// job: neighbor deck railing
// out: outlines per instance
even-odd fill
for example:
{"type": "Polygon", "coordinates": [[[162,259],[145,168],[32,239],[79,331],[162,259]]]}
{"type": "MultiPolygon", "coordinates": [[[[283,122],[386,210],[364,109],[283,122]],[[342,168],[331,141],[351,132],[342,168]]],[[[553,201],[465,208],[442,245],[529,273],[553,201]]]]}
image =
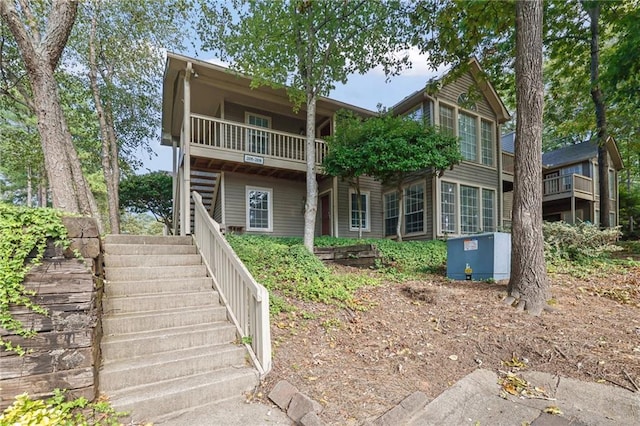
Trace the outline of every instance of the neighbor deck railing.
{"type": "Polygon", "coordinates": [[[271,370],[271,346],[269,312],[269,294],[265,287],[256,282],[245,266],[237,256],[220,231],[220,226],[208,214],[202,202],[202,197],[197,192],[193,192],[195,228],[193,236],[223,303],[227,308],[231,320],[237,327],[244,343],[249,346],[254,363],[263,376],[271,370]]]}
{"type": "Polygon", "coordinates": [[[581,175],[574,174],[570,175],[566,175],[543,179],[543,195],[547,196],[565,193],[571,194],[572,192],[592,196],[594,195],[593,187],[591,178],[581,175]]]}
{"type": "MultiPolygon", "coordinates": [[[[191,114],[191,143],[215,148],[223,150],[236,152],[303,163],[306,163],[306,137],[299,135],[217,118],[195,114],[191,114]]],[[[316,164],[321,164],[328,150],[326,142],[320,139],[315,139],[315,158],[316,164]]]]}

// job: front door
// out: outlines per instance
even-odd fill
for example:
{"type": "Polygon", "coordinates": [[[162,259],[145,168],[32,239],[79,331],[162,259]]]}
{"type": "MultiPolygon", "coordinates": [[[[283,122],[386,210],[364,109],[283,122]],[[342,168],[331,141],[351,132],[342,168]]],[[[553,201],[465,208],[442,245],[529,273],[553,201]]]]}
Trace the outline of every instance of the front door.
{"type": "Polygon", "coordinates": [[[327,235],[331,235],[331,225],[330,202],[330,198],[329,193],[321,196],[320,200],[321,208],[321,236],[327,235]]]}

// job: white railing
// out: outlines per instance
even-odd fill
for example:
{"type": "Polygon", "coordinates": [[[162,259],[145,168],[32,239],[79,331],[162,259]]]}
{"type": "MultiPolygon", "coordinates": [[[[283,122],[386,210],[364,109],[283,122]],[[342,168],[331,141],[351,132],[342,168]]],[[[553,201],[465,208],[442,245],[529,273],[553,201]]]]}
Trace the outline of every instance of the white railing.
{"type": "Polygon", "coordinates": [[[566,175],[543,179],[543,196],[567,193],[571,194],[573,192],[591,195],[594,194],[591,178],[576,174],[566,175]]]}
{"type": "MultiPolygon", "coordinates": [[[[195,114],[191,114],[191,143],[229,151],[238,152],[272,158],[281,159],[302,163],[306,162],[306,136],[283,132],[266,128],[195,114]]],[[[321,164],[328,150],[326,142],[320,139],[315,139],[316,159],[316,164],[321,164]]]]}
{"type": "Polygon", "coordinates": [[[211,276],[222,301],[226,307],[231,320],[236,326],[244,343],[248,348],[254,363],[263,376],[271,370],[271,346],[269,312],[269,294],[265,287],[257,283],[233,250],[221,233],[219,224],[209,216],[202,202],[202,197],[195,190],[192,194],[194,202],[195,230],[193,237],[211,276]]]}

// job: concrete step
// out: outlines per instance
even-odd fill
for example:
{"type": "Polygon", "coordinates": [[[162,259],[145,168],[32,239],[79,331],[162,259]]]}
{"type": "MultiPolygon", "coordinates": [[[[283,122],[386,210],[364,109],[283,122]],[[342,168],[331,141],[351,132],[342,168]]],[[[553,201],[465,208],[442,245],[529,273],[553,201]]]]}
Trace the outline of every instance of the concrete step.
{"type": "Polygon", "coordinates": [[[216,345],[218,346],[197,347],[175,351],[171,351],[158,354],[149,354],[135,358],[105,365],[99,372],[99,381],[102,392],[118,392],[130,387],[134,387],[212,371],[233,366],[239,368],[247,366],[245,347],[239,345],[216,345]]]}
{"type": "Polygon", "coordinates": [[[104,241],[105,245],[116,244],[150,244],[157,245],[155,244],[168,245],[189,245],[193,244],[193,240],[191,236],[155,236],[143,235],[111,234],[105,236],[104,241]]]}
{"type": "Polygon", "coordinates": [[[183,308],[169,309],[144,313],[137,312],[125,314],[112,314],[105,316],[102,322],[103,334],[106,335],[123,334],[145,332],[161,328],[181,327],[221,321],[225,321],[227,318],[226,308],[220,304],[216,306],[193,307],[186,310],[183,308]]]}
{"type": "Polygon", "coordinates": [[[235,327],[226,321],[199,325],[168,328],[136,333],[131,333],[109,336],[103,336],[101,347],[104,365],[123,359],[127,359],[151,353],[159,353],[197,346],[215,345],[234,342],[237,336],[235,327]]]}
{"type": "Polygon", "coordinates": [[[147,280],[139,281],[113,281],[105,283],[105,295],[108,297],[130,295],[153,294],[199,291],[213,291],[213,282],[211,278],[186,277],[184,278],[147,280]]]}
{"type": "Polygon", "coordinates": [[[134,281],[143,280],[166,279],[192,277],[207,277],[206,267],[203,265],[192,265],[190,266],[148,267],[132,267],[110,268],[105,268],[105,278],[109,281],[134,281]]]}
{"type": "Polygon", "coordinates": [[[239,396],[251,390],[258,385],[259,381],[257,372],[250,368],[237,369],[233,367],[216,371],[132,388],[116,393],[108,394],[113,407],[118,411],[126,411],[131,413],[131,417],[134,422],[143,422],[152,421],[183,410],[187,408],[239,396]]]}
{"type": "Polygon", "coordinates": [[[211,292],[168,293],[112,297],[105,297],[103,300],[103,312],[110,314],[118,314],[151,312],[160,312],[169,309],[176,309],[180,308],[187,310],[196,307],[203,307],[205,306],[214,307],[219,305],[219,299],[217,293],[211,292]]]}
{"type": "Polygon", "coordinates": [[[156,266],[177,266],[196,265],[203,264],[199,254],[150,254],[140,255],[126,254],[120,255],[106,254],[104,257],[105,267],[109,268],[120,267],[134,267],[143,266],[147,267],[156,266]]]}
{"type": "Polygon", "coordinates": [[[136,255],[142,255],[153,254],[157,255],[168,254],[197,254],[197,247],[192,244],[188,245],[168,244],[112,244],[106,244],[104,250],[106,254],[117,255],[127,254],[136,255]]]}

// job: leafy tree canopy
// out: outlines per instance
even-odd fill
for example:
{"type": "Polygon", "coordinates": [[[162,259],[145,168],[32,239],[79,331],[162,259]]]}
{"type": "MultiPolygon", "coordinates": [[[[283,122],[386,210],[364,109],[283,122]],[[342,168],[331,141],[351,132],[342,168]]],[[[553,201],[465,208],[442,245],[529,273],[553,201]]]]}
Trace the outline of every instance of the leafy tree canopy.
{"type": "Polygon", "coordinates": [[[172,177],[167,173],[158,171],[140,175],[132,175],[121,181],[119,190],[120,202],[120,206],[125,209],[135,213],[144,213],[151,212],[158,221],[166,225],[168,229],[172,229],[172,177]]]}

